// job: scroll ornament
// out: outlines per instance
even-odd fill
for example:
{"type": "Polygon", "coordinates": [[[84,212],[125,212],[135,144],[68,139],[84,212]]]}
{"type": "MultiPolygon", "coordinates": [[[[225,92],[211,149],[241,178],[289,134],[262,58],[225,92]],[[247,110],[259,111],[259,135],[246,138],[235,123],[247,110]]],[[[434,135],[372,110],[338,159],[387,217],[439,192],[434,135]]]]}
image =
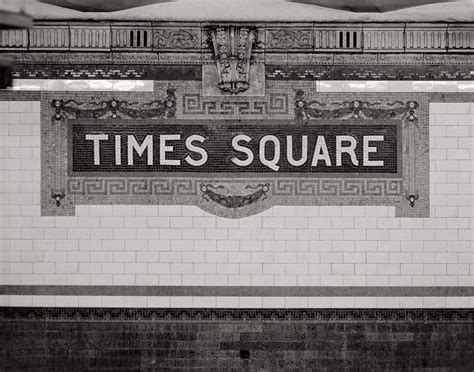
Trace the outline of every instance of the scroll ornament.
{"type": "Polygon", "coordinates": [[[361,100],[325,103],[316,100],[308,101],[303,90],[296,90],[294,100],[294,111],[296,120],[301,121],[316,119],[392,119],[405,120],[416,124],[418,119],[416,115],[416,110],[419,106],[418,102],[414,101],[403,101],[399,100],[391,102],[386,102],[382,101],[378,102],[360,101],[361,100]]]}
{"type": "Polygon", "coordinates": [[[145,119],[158,118],[163,119],[174,118],[176,113],[176,95],[174,89],[168,88],[166,92],[166,97],[160,100],[154,100],[150,102],[131,102],[114,99],[98,101],[80,102],[73,99],[68,100],[56,99],[51,102],[51,105],[54,109],[53,121],[60,121],[64,119],[79,119],[83,118],[106,119],[145,119]]]}

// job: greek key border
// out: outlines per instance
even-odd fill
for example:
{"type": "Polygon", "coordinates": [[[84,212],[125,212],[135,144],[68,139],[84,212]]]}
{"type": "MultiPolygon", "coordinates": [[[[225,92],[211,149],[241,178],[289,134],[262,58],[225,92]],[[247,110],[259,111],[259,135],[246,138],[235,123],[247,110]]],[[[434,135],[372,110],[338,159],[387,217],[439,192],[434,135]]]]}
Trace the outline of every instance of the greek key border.
{"type": "MultiPolygon", "coordinates": [[[[287,178],[275,180],[262,178],[263,179],[219,180],[218,184],[225,184],[229,182],[249,185],[263,183],[269,184],[270,195],[279,196],[355,196],[360,197],[371,196],[399,196],[402,192],[402,180],[398,179],[294,179],[287,178]]],[[[93,178],[73,177],[68,179],[67,193],[72,196],[79,195],[102,196],[116,196],[125,195],[130,196],[177,195],[191,196],[200,194],[200,185],[207,179],[177,179],[151,178],[147,179],[139,178],[93,178]]]]}

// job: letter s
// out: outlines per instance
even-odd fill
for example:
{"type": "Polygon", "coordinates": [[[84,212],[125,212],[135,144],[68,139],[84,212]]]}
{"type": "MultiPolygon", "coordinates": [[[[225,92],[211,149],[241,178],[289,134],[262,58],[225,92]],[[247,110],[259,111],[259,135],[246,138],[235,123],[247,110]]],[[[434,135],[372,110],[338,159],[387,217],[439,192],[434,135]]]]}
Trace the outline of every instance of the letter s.
{"type": "Polygon", "coordinates": [[[238,151],[247,155],[247,159],[243,160],[238,159],[237,157],[234,157],[230,160],[235,164],[242,167],[248,166],[253,162],[254,158],[252,151],[248,148],[240,145],[239,142],[244,141],[248,143],[252,140],[252,138],[246,135],[240,134],[242,135],[236,135],[232,140],[232,148],[237,151],[238,151]]]}
{"type": "Polygon", "coordinates": [[[195,160],[189,155],[186,156],[184,160],[189,164],[193,166],[202,166],[207,162],[208,158],[208,154],[206,150],[193,144],[193,142],[197,141],[201,143],[201,144],[205,141],[205,137],[198,135],[192,135],[187,138],[185,143],[186,147],[189,151],[197,153],[200,155],[200,159],[195,160]]]}

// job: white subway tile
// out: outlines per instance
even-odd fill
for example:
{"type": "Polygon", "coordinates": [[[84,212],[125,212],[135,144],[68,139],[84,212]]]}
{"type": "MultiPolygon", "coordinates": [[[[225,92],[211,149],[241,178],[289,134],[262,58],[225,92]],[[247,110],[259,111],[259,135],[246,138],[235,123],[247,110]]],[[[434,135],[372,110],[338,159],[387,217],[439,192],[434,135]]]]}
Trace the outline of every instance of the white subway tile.
{"type": "Polygon", "coordinates": [[[105,216],[100,218],[100,226],[106,228],[123,228],[124,226],[124,218],[122,217],[117,217],[105,216]]]}
{"type": "Polygon", "coordinates": [[[397,286],[408,287],[412,286],[412,277],[409,275],[394,275],[389,277],[389,286],[397,286]]]}
{"type": "Polygon", "coordinates": [[[163,217],[180,216],[182,215],[181,208],[180,206],[168,205],[159,205],[158,208],[158,212],[160,217],[165,216],[163,217]]]}
{"type": "Polygon", "coordinates": [[[78,306],[81,307],[87,307],[92,308],[97,307],[102,307],[102,297],[100,296],[78,296],[78,306]]]}
{"type": "Polygon", "coordinates": [[[251,262],[254,263],[272,263],[274,260],[274,253],[272,252],[252,252],[251,255],[251,262]]]}
{"type": "Polygon", "coordinates": [[[185,286],[204,286],[206,281],[206,275],[198,274],[193,275],[191,274],[185,274],[187,275],[182,275],[182,285],[185,286]]]}
{"type": "Polygon", "coordinates": [[[113,263],[106,262],[102,263],[102,273],[107,274],[120,274],[124,273],[124,263],[113,263]]]}
{"type": "Polygon", "coordinates": [[[262,297],[256,297],[258,296],[252,297],[248,297],[242,296],[244,297],[240,297],[239,303],[239,307],[242,308],[262,308],[262,297]]]}
{"type": "Polygon", "coordinates": [[[355,242],[352,240],[346,240],[344,241],[332,241],[331,244],[331,250],[334,252],[351,252],[355,250],[355,242]]]}
{"type": "Polygon", "coordinates": [[[321,263],[342,263],[343,261],[343,253],[337,252],[322,252],[321,251],[320,256],[321,263]]]}
{"type": "Polygon", "coordinates": [[[308,221],[308,228],[330,228],[331,226],[331,220],[330,218],[322,217],[318,217],[316,218],[309,218],[308,221]]]}
{"type": "Polygon", "coordinates": [[[355,80],[353,81],[343,81],[343,85],[342,90],[344,92],[365,92],[366,90],[367,81],[361,81],[355,80]]]}
{"type": "Polygon", "coordinates": [[[68,262],[90,262],[90,252],[84,251],[71,251],[67,253],[68,257],[68,262]]]}
{"type": "MultiPolygon", "coordinates": [[[[228,231],[227,229],[206,229],[205,236],[206,239],[211,240],[224,240],[231,239],[232,241],[232,237],[229,236],[228,231]]],[[[235,240],[241,240],[237,238],[239,237],[235,237],[235,240]]]]}
{"type": "Polygon", "coordinates": [[[205,277],[205,285],[208,286],[224,286],[228,285],[228,279],[227,275],[222,275],[224,274],[219,275],[215,275],[211,274],[211,275],[206,274],[205,277]]]}
{"type": "Polygon", "coordinates": [[[354,307],[357,308],[376,308],[377,306],[377,297],[354,297],[354,307]]]}
{"type": "Polygon", "coordinates": [[[331,300],[331,307],[334,308],[353,308],[355,304],[355,298],[353,297],[333,297],[331,300]]]}
{"type": "Polygon", "coordinates": [[[308,297],[285,297],[285,307],[288,308],[307,308],[309,303],[308,297]]]}
{"type": "Polygon", "coordinates": [[[239,275],[229,275],[229,286],[250,286],[251,284],[251,275],[245,275],[241,274],[239,275]]]}
{"type": "MultiPolygon", "coordinates": [[[[159,276],[155,275],[149,275],[145,273],[146,274],[128,275],[133,281],[134,278],[134,284],[131,285],[144,286],[156,286],[160,284],[159,281],[159,276]]],[[[180,280],[180,284],[182,284],[181,282],[180,280]]]]}
{"type": "Polygon", "coordinates": [[[366,232],[367,236],[367,240],[373,240],[377,241],[384,240],[388,240],[390,235],[390,230],[377,228],[379,229],[367,229],[366,232]]]}
{"type": "Polygon", "coordinates": [[[298,275],[297,278],[297,285],[300,286],[320,286],[321,284],[321,280],[319,275],[298,275]]]}
{"type": "Polygon", "coordinates": [[[320,206],[319,209],[319,215],[322,217],[341,217],[342,213],[342,211],[341,207],[337,206],[320,206]]]}
{"type": "Polygon", "coordinates": [[[167,274],[161,275],[160,273],[159,278],[159,285],[169,286],[170,285],[175,285],[177,286],[182,285],[182,275],[165,275],[167,274]]]}
{"type": "Polygon", "coordinates": [[[311,275],[330,275],[332,270],[332,267],[330,263],[323,263],[319,264],[308,264],[308,273],[311,275]]]}
{"type": "Polygon", "coordinates": [[[90,274],[89,277],[90,281],[90,285],[113,285],[113,275],[109,274],[90,274]]]}
{"type": "Polygon", "coordinates": [[[470,273],[470,268],[468,263],[452,264],[448,263],[447,266],[447,274],[450,275],[466,275],[470,273]]]}
{"type": "Polygon", "coordinates": [[[402,263],[401,266],[401,274],[404,275],[422,275],[424,272],[424,265],[422,264],[402,263]]]}
{"type": "Polygon", "coordinates": [[[356,253],[344,253],[343,255],[343,259],[344,263],[365,263],[366,261],[366,255],[367,254],[358,252],[356,253]]]}
{"type": "MultiPolygon", "coordinates": [[[[158,217],[152,216],[154,217],[148,217],[147,220],[147,227],[150,228],[169,228],[170,226],[170,217],[158,217]]],[[[137,209],[137,214],[139,213],[137,209]]]]}
{"type": "Polygon", "coordinates": [[[33,303],[33,299],[32,296],[28,295],[10,295],[9,298],[9,306],[18,307],[31,307],[33,303]]]}
{"type": "Polygon", "coordinates": [[[369,81],[371,80],[367,81],[366,82],[366,92],[385,92],[389,91],[389,81],[387,80],[377,80],[369,81]]]}
{"type": "Polygon", "coordinates": [[[414,286],[435,286],[436,284],[435,276],[433,275],[429,275],[423,274],[425,275],[416,275],[412,276],[413,287],[414,286]]]}
{"type": "Polygon", "coordinates": [[[171,306],[171,297],[169,296],[149,296],[147,299],[147,306],[153,308],[167,308],[171,306]]]}
{"type": "Polygon", "coordinates": [[[401,266],[401,264],[384,264],[378,263],[380,264],[377,264],[378,269],[378,273],[384,275],[395,275],[400,274],[401,266]]]}
{"type": "Polygon", "coordinates": [[[232,275],[239,274],[239,270],[240,268],[238,263],[217,263],[216,265],[216,269],[218,274],[223,274],[232,275]]]}
{"type": "Polygon", "coordinates": [[[446,307],[446,301],[445,297],[423,297],[423,307],[428,308],[442,308],[446,307]]]}
{"type": "Polygon", "coordinates": [[[429,105],[429,110],[430,114],[445,114],[447,111],[447,105],[446,103],[436,102],[430,102],[429,105]]]}
{"type": "Polygon", "coordinates": [[[240,298],[238,297],[224,296],[220,296],[216,297],[216,305],[217,307],[226,308],[239,308],[240,304],[240,298]]]}
{"type": "Polygon", "coordinates": [[[447,103],[447,108],[446,113],[451,114],[468,114],[470,111],[470,105],[469,103],[461,102],[451,102],[447,103]]]}
{"type": "Polygon", "coordinates": [[[262,307],[265,308],[285,308],[285,302],[286,298],[284,297],[262,297],[262,307]]]}
{"type": "Polygon", "coordinates": [[[113,285],[132,286],[136,285],[136,275],[134,274],[113,274],[112,277],[112,281],[113,285]]]}
{"type": "Polygon", "coordinates": [[[88,274],[84,274],[78,273],[80,274],[67,274],[66,277],[66,285],[89,285],[90,283],[90,279],[88,274]]]}
{"type": "Polygon", "coordinates": [[[319,91],[322,92],[340,92],[344,91],[344,83],[343,81],[335,80],[320,80],[319,83],[319,91]]]}
{"type": "Polygon", "coordinates": [[[300,217],[318,217],[319,215],[319,207],[317,206],[300,206],[296,207],[296,215],[300,217]]]}
{"type": "Polygon", "coordinates": [[[142,274],[147,273],[147,264],[145,263],[136,263],[126,262],[125,265],[125,274],[142,274]]]}
{"type": "Polygon", "coordinates": [[[216,274],[217,270],[216,264],[214,263],[193,263],[193,270],[194,274],[205,274],[207,275],[212,274],[216,274]]]}
{"type": "Polygon", "coordinates": [[[343,230],[341,229],[328,229],[324,228],[326,229],[320,229],[320,239],[323,240],[329,240],[327,241],[334,240],[341,240],[343,236],[343,230]]]}
{"type": "Polygon", "coordinates": [[[377,300],[377,307],[380,308],[399,308],[400,306],[400,298],[398,297],[378,297],[377,300]]]}
{"type": "Polygon", "coordinates": [[[62,295],[60,296],[55,296],[55,300],[57,308],[58,307],[78,307],[79,301],[78,296],[70,296],[62,295]]]}
{"type": "Polygon", "coordinates": [[[193,299],[193,306],[199,308],[213,308],[217,307],[217,300],[215,296],[194,296],[193,299]]]}
{"type": "Polygon", "coordinates": [[[171,263],[171,273],[174,274],[192,274],[193,272],[193,264],[191,263],[171,263]]]}
{"type": "Polygon", "coordinates": [[[422,92],[434,92],[435,90],[435,81],[413,81],[409,83],[411,83],[411,88],[413,88],[409,91],[422,92]]]}
{"type": "Polygon", "coordinates": [[[35,295],[36,296],[32,296],[32,306],[35,307],[55,307],[56,305],[56,298],[55,296],[51,296],[35,295]]]}
{"type": "Polygon", "coordinates": [[[124,296],[102,296],[101,299],[101,306],[104,307],[124,307],[125,305],[125,300],[124,296]]]}
{"type": "Polygon", "coordinates": [[[422,308],[423,306],[423,298],[421,297],[400,297],[399,300],[399,304],[401,308],[422,308]]]}
{"type": "Polygon", "coordinates": [[[272,275],[252,275],[251,278],[251,285],[254,286],[273,286],[275,285],[274,276],[272,275]]]}
{"type": "Polygon", "coordinates": [[[458,92],[474,92],[474,81],[459,81],[457,82],[458,88],[458,92]]]}
{"type": "Polygon", "coordinates": [[[257,264],[245,263],[243,264],[239,264],[240,266],[239,273],[242,275],[249,275],[262,274],[263,272],[263,265],[261,264],[257,264]]]}
{"type": "Polygon", "coordinates": [[[458,82],[456,81],[435,81],[434,91],[437,92],[458,92],[458,82]]]}

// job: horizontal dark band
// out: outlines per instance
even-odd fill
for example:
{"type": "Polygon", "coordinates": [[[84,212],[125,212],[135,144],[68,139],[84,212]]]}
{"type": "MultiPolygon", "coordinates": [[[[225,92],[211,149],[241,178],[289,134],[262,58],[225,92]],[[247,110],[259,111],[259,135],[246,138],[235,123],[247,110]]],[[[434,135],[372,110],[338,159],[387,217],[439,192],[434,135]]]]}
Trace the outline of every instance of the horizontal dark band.
{"type": "MultiPolygon", "coordinates": [[[[242,320],[247,321],[298,321],[325,322],[329,321],[346,322],[392,322],[396,321],[403,322],[436,322],[471,323],[474,319],[474,309],[393,309],[389,308],[377,309],[372,308],[362,309],[239,309],[232,308],[226,309],[190,308],[63,308],[4,307],[0,307],[0,321],[18,321],[22,320],[33,321],[79,321],[83,320],[92,321],[96,331],[98,322],[109,321],[169,321],[183,322],[188,321],[192,322],[242,320]]],[[[89,326],[83,323],[82,329],[89,326]]]]}
{"type": "Polygon", "coordinates": [[[89,285],[85,286],[69,285],[1,285],[0,290],[0,295],[45,295],[68,296],[225,296],[278,297],[461,297],[474,296],[474,287],[394,287],[368,286],[364,287],[356,286],[351,287],[331,286],[320,287],[308,286],[295,287],[291,286],[183,286],[101,286],[89,285]]]}

